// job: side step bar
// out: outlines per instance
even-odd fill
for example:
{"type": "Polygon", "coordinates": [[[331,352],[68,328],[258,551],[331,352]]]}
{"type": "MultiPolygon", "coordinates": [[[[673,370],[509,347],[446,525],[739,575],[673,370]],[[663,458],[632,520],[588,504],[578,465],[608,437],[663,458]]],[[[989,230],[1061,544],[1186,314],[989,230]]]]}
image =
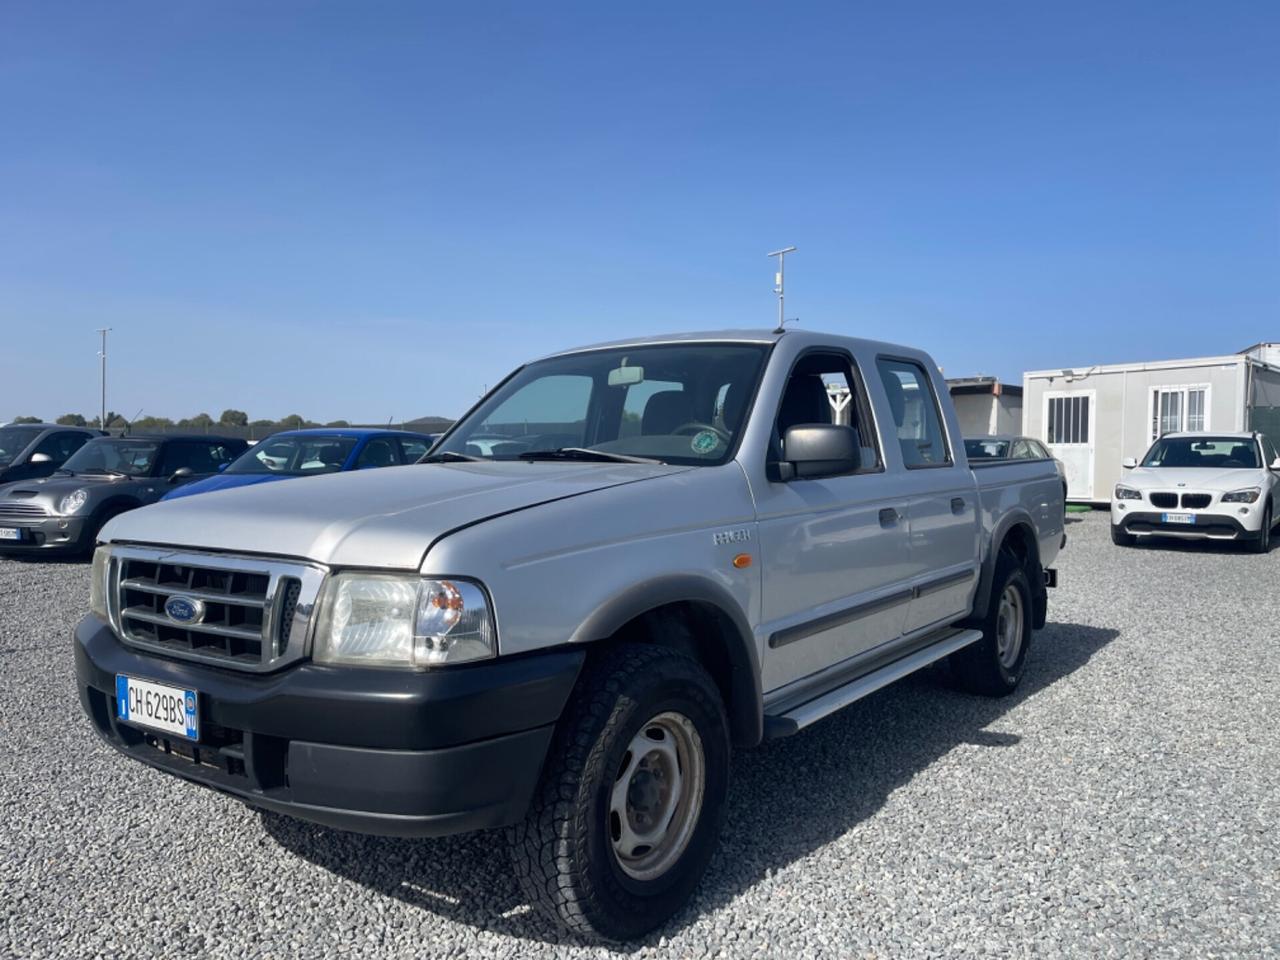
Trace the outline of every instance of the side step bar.
{"type": "Polygon", "coordinates": [[[801,704],[792,707],[784,713],[764,717],[765,739],[776,739],[791,735],[838,710],[981,639],[983,633],[978,630],[961,630],[925,647],[801,704]]]}

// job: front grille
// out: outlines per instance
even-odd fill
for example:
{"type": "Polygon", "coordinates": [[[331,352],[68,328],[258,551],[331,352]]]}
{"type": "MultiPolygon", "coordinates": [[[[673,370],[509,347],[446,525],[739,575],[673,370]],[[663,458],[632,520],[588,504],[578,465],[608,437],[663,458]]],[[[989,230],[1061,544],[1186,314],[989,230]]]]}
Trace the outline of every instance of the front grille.
{"type": "Polygon", "coordinates": [[[1206,508],[1210,505],[1212,498],[1209,494],[1198,493],[1196,494],[1183,494],[1181,498],[1181,504],[1183,508],[1196,509],[1201,509],[1206,508]]]}
{"type": "Polygon", "coordinates": [[[1152,493],[1149,497],[1151,504],[1156,507],[1168,509],[1178,507],[1178,496],[1174,493],[1162,493],[1152,493]]]}
{"type": "Polygon", "coordinates": [[[37,504],[7,501],[2,501],[0,505],[0,520],[23,520],[42,519],[48,516],[48,512],[44,507],[37,504]]]}
{"type": "Polygon", "coordinates": [[[178,657],[246,670],[273,669],[304,656],[313,608],[325,571],[302,564],[126,547],[113,549],[110,568],[113,624],[126,643],[178,657]]]}

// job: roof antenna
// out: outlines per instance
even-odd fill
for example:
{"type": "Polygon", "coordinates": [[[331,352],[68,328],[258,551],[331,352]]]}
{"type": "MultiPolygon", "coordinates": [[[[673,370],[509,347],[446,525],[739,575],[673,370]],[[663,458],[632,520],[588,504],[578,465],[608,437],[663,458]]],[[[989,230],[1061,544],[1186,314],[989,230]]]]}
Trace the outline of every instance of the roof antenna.
{"type": "Polygon", "coordinates": [[[788,322],[784,317],[784,267],[785,255],[796,251],[798,247],[791,246],[770,253],[766,256],[778,258],[778,267],[775,277],[775,286],[774,290],[778,298],[778,326],[772,333],[781,334],[785,332],[785,323],[788,322]]]}

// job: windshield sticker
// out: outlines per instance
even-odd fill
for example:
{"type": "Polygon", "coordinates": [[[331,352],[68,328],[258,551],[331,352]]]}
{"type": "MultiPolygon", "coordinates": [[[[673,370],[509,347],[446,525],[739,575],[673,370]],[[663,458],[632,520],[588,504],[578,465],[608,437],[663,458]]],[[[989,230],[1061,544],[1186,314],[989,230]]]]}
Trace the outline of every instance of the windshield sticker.
{"type": "Polygon", "coordinates": [[[693,436],[691,442],[691,447],[694,452],[700,454],[707,454],[713,452],[720,444],[720,439],[714,432],[707,430],[703,430],[693,436]]]}

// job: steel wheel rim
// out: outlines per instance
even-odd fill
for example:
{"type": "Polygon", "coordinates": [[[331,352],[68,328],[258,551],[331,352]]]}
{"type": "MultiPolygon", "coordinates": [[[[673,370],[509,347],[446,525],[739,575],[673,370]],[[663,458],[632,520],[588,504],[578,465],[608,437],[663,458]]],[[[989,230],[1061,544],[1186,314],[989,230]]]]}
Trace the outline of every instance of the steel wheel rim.
{"type": "Polygon", "coordinates": [[[640,882],[663,876],[687,849],[700,815],[706,780],[706,763],[701,739],[692,721],[678,712],[663,712],[642,725],[629,744],[620,763],[610,795],[608,829],[617,862],[626,875],[640,882]]]}
{"type": "Polygon", "coordinates": [[[997,658],[1004,668],[1011,669],[1017,661],[1022,643],[1023,627],[1023,604],[1021,594],[1013,584],[1009,584],[1001,595],[996,624],[996,636],[997,658]]]}

